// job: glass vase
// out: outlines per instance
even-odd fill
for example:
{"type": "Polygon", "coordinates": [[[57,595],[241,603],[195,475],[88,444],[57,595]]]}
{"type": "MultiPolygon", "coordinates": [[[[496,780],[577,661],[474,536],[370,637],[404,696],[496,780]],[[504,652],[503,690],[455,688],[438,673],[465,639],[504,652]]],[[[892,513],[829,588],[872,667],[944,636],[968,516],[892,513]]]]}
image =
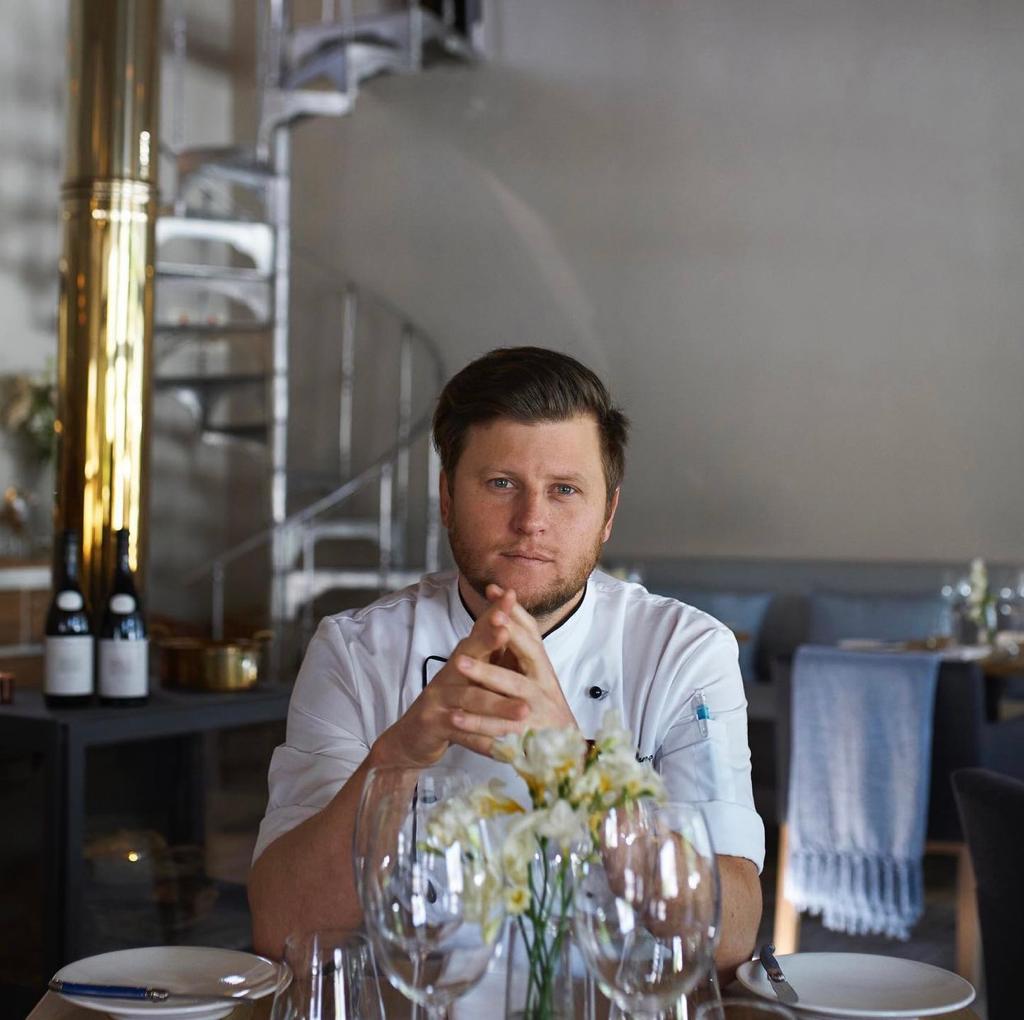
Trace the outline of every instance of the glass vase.
{"type": "Polygon", "coordinates": [[[507,969],[506,1020],[571,1020],[575,1015],[571,960],[572,904],[572,872],[567,855],[547,852],[546,848],[538,851],[531,868],[531,898],[528,910],[510,919],[507,969]]]}

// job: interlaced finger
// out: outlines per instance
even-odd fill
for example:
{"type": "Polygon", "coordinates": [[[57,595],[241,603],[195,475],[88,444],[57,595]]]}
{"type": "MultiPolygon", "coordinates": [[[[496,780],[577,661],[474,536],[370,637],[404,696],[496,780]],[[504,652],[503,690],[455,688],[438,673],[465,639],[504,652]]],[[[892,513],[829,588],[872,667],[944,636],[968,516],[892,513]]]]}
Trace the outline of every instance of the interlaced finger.
{"type": "Polygon", "coordinates": [[[460,688],[452,688],[445,700],[447,708],[451,711],[460,711],[472,714],[487,715],[512,721],[518,721],[528,716],[529,708],[526,702],[514,696],[507,696],[501,693],[495,693],[482,687],[468,684],[460,688]]]}
{"type": "Polygon", "coordinates": [[[523,697],[523,686],[524,678],[522,674],[500,666],[459,655],[455,661],[456,669],[469,679],[487,690],[503,696],[507,699],[514,699],[523,697]]]}
{"type": "Polygon", "coordinates": [[[451,714],[451,722],[455,730],[449,739],[458,743],[458,734],[467,734],[480,735],[492,738],[502,737],[508,734],[521,732],[524,724],[505,719],[458,710],[451,714]]]}

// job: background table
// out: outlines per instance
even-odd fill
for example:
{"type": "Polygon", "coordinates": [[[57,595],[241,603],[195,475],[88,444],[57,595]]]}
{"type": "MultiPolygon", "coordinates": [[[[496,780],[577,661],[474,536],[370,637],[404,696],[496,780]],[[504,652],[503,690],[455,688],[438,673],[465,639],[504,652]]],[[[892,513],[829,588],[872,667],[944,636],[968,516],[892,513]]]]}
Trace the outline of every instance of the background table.
{"type": "MultiPolygon", "coordinates": [[[[36,989],[65,962],[90,954],[80,941],[83,896],[86,775],[90,748],[170,739],[161,755],[163,775],[154,778],[173,838],[197,842],[203,841],[205,781],[202,734],[255,724],[282,721],[286,716],[291,687],[270,686],[231,694],[185,693],[154,689],[147,705],[127,708],[95,707],[56,711],[47,708],[39,691],[17,689],[15,704],[0,706],[0,745],[5,755],[25,754],[42,757],[44,796],[40,858],[42,870],[42,957],[38,974],[25,975],[25,986],[3,984],[4,1000],[36,989]]],[[[39,992],[32,991],[18,1015],[22,1015],[39,992]]]]}

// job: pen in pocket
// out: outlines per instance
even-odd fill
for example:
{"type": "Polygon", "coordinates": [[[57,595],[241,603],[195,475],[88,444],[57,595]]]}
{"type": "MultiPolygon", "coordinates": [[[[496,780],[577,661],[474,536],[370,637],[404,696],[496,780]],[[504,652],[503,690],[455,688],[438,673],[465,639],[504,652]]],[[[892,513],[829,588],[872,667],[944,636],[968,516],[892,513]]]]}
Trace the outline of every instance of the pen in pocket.
{"type": "Polygon", "coordinates": [[[707,704],[702,689],[697,689],[694,694],[695,712],[695,717],[697,722],[700,735],[705,738],[708,736],[708,721],[712,718],[710,710],[707,704]]]}

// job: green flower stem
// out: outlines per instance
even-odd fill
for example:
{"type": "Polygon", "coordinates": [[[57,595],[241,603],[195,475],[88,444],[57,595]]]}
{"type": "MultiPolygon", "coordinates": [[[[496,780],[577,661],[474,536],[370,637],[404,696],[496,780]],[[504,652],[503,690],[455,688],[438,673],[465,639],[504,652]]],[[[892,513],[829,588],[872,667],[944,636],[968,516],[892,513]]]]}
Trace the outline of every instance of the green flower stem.
{"type": "Polygon", "coordinates": [[[528,958],[529,966],[524,1014],[525,1020],[553,1020],[555,1013],[555,980],[558,964],[568,936],[567,920],[572,900],[572,893],[568,879],[569,862],[563,859],[554,872],[547,857],[548,841],[542,838],[538,842],[541,853],[541,873],[535,882],[534,868],[529,870],[530,906],[517,920],[528,958]],[[558,919],[552,934],[552,913],[558,909],[558,919]]]}

